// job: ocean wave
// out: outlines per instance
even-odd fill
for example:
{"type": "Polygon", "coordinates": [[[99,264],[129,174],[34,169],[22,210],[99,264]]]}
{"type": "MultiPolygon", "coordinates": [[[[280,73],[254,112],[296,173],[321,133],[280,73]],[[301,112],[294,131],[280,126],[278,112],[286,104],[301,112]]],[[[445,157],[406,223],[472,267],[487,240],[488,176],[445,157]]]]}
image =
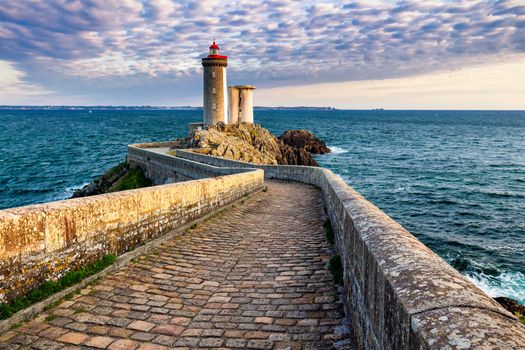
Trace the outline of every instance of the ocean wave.
{"type": "Polygon", "coordinates": [[[480,193],[480,194],[495,198],[524,198],[525,196],[524,194],[513,192],[508,191],[488,190],[482,190],[477,192],[480,193]]]}
{"type": "Polygon", "coordinates": [[[349,151],[345,149],[337,146],[329,146],[327,147],[331,150],[331,154],[341,154],[346,153],[349,151]]]}
{"type": "Polygon", "coordinates": [[[69,187],[65,188],[63,191],[64,193],[62,194],[72,195],[75,190],[80,189],[89,184],[91,182],[83,182],[82,184],[69,187]]]}
{"type": "Polygon", "coordinates": [[[479,288],[493,298],[502,296],[514,299],[521,303],[523,305],[525,305],[525,275],[519,272],[509,272],[507,271],[495,276],[479,273],[469,273],[465,276],[479,288]]]}

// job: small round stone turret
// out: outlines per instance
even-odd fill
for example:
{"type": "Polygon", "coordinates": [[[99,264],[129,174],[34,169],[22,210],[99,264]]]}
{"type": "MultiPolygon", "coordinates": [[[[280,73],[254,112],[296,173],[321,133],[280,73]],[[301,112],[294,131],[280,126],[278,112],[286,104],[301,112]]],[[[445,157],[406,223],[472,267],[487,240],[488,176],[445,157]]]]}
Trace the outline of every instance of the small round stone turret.
{"type": "Polygon", "coordinates": [[[215,40],[209,48],[209,55],[201,60],[204,68],[203,83],[203,110],[204,114],[203,119],[204,124],[214,124],[220,121],[228,124],[228,105],[226,69],[227,65],[227,56],[220,55],[220,49],[215,40]]]}
{"type": "Polygon", "coordinates": [[[238,85],[229,87],[230,107],[230,123],[240,122],[244,122],[253,123],[254,119],[253,114],[253,90],[256,90],[255,86],[249,85],[238,85]]]}

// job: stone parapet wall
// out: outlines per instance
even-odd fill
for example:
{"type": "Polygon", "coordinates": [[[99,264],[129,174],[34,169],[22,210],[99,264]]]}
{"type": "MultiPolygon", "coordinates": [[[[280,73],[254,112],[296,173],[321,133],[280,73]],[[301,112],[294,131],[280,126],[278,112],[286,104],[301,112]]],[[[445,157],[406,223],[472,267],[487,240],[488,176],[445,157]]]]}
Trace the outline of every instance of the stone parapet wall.
{"type": "Polygon", "coordinates": [[[419,241],[400,225],[350,187],[340,178],[329,170],[317,167],[257,165],[199,154],[187,150],[177,152],[178,157],[219,167],[255,167],[265,170],[265,177],[297,181],[315,185],[322,189],[328,215],[336,234],[336,246],[343,262],[345,295],[359,349],[521,349],[525,347],[525,326],[467,279],[419,241]]]}
{"type": "Polygon", "coordinates": [[[214,174],[216,177],[192,181],[158,186],[114,193],[9,209],[0,211],[0,302],[8,301],[24,294],[46,280],[58,278],[68,271],[94,261],[109,253],[119,255],[167,232],[183,226],[188,223],[261,188],[263,184],[263,171],[251,169],[237,169],[215,172],[214,167],[200,164],[199,171],[192,167],[190,161],[181,160],[189,165],[188,169],[202,175],[206,172],[204,168],[209,168],[208,174],[214,174]],[[217,176],[218,173],[231,174],[227,176],[217,176]]]}
{"type": "Polygon", "coordinates": [[[171,140],[173,141],[168,141],[150,142],[128,145],[135,148],[140,148],[147,149],[145,148],[165,147],[170,148],[170,147],[179,145],[179,141],[175,140],[171,140]]]}
{"type": "Polygon", "coordinates": [[[184,181],[194,179],[202,179],[217,176],[221,176],[235,174],[249,171],[253,171],[254,167],[219,167],[198,162],[192,160],[159,153],[148,150],[148,148],[168,147],[162,143],[152,143],[148,144],[132,145],[128,146],[128,155],[127,160],[130,165],[140,167],[148,178],[156,185],[184,181]]]}

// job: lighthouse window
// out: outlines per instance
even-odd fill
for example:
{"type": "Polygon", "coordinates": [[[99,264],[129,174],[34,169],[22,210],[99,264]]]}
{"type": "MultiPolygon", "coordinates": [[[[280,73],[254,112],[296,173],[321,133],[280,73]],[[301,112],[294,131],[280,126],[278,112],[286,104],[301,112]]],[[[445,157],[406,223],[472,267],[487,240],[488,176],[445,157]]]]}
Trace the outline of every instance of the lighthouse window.
{"type": "Polygon", "coordinates": [[[216,110],[216,103],[213,103],[213,110],[216,110]]]}
{"type": "Polygon", "coordinates": [[[213,94],[217,93],[216,92],[216,88],[214,86],[213,90],[213,94]]]}
{"type": "Polygon", "coordinates": [[[214,70],[212,73],[212,77],[215,78],[216,76],[216,74],[214,70]]]}

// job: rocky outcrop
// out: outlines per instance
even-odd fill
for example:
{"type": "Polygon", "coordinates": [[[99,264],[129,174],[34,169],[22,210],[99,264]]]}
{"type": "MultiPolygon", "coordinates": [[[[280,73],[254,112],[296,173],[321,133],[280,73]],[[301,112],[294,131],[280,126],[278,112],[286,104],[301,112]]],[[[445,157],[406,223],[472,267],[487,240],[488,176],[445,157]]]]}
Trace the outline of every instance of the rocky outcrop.
{"type": "Polygon", "coordinates": [[[280,149],[281,153],[281,156],[279,160],[279,165],[295,165],[314,166],[318,166],[318,164],[310,152],[306,151],[306,149],[302,148],[298,148],[282,143],[284,142],[279,142],[280,149]]]}
{"type": "Polygon", "coordinates": [[[189,145],[190,148],[198,148],[200,153],[259,164],[279,164],[279,160],[281,156],[279,144],[276,138],[267,130],[258,125],[249,123],[240,123],[224,125],[222,122],[216,125],[210,126],[208,130],[203,130],[197,131],[189,145]]]}
{"type": "Polygon", "coordinates": [[[257,124],[245,123],[227,124],[219,123],[206,130],[197,131],[193,138],[188,143],[188,148],[193,148],[195,152],[258,164],[270,164],[319,166],[310,153],[326,153],[330,152],[323,141],[319,140],[310,132],[306,130],[293,130],[285,132],[280,138],[275,137],[266,129],[257,124]]]}
{"type": "Polygon", "coordinates": [[[284,133],[279,137],[279,141],[294,148],[303,149],[308,152],[315,154],[322,154],[329,153],[332,151],[326,146],[325,142],[319,139],[311,132],[303,129],[304,130],[289,130],[284,133]]]}
{"type": "Polygon", "coordinates": [[[141,169],[137,168],[132,168],[125,162],[124,162],[112,168],[104,174],[94,180],[80,189],[75,190],[71,198],[83,197],[132,189],[150,186],[151,182],[146,178],[141,169]]]}
{"type": "Polygon", "coordinates": [[[122,163],[112,168],[104,174],[94,180],[80,189],[75,190],[71,198],[83,197],[101,194],[105,193],[110,187],[121,179],[128,171],[128,167],[126,163],[122,163]]]}
{"type": "Polygon", "coordinates": [[[525,306],[521,305],[515,300],[510,298],[502,297],[496,297],[495,300],[507,310],[516,316],[521,322],[525,324],[525,306]]]}

